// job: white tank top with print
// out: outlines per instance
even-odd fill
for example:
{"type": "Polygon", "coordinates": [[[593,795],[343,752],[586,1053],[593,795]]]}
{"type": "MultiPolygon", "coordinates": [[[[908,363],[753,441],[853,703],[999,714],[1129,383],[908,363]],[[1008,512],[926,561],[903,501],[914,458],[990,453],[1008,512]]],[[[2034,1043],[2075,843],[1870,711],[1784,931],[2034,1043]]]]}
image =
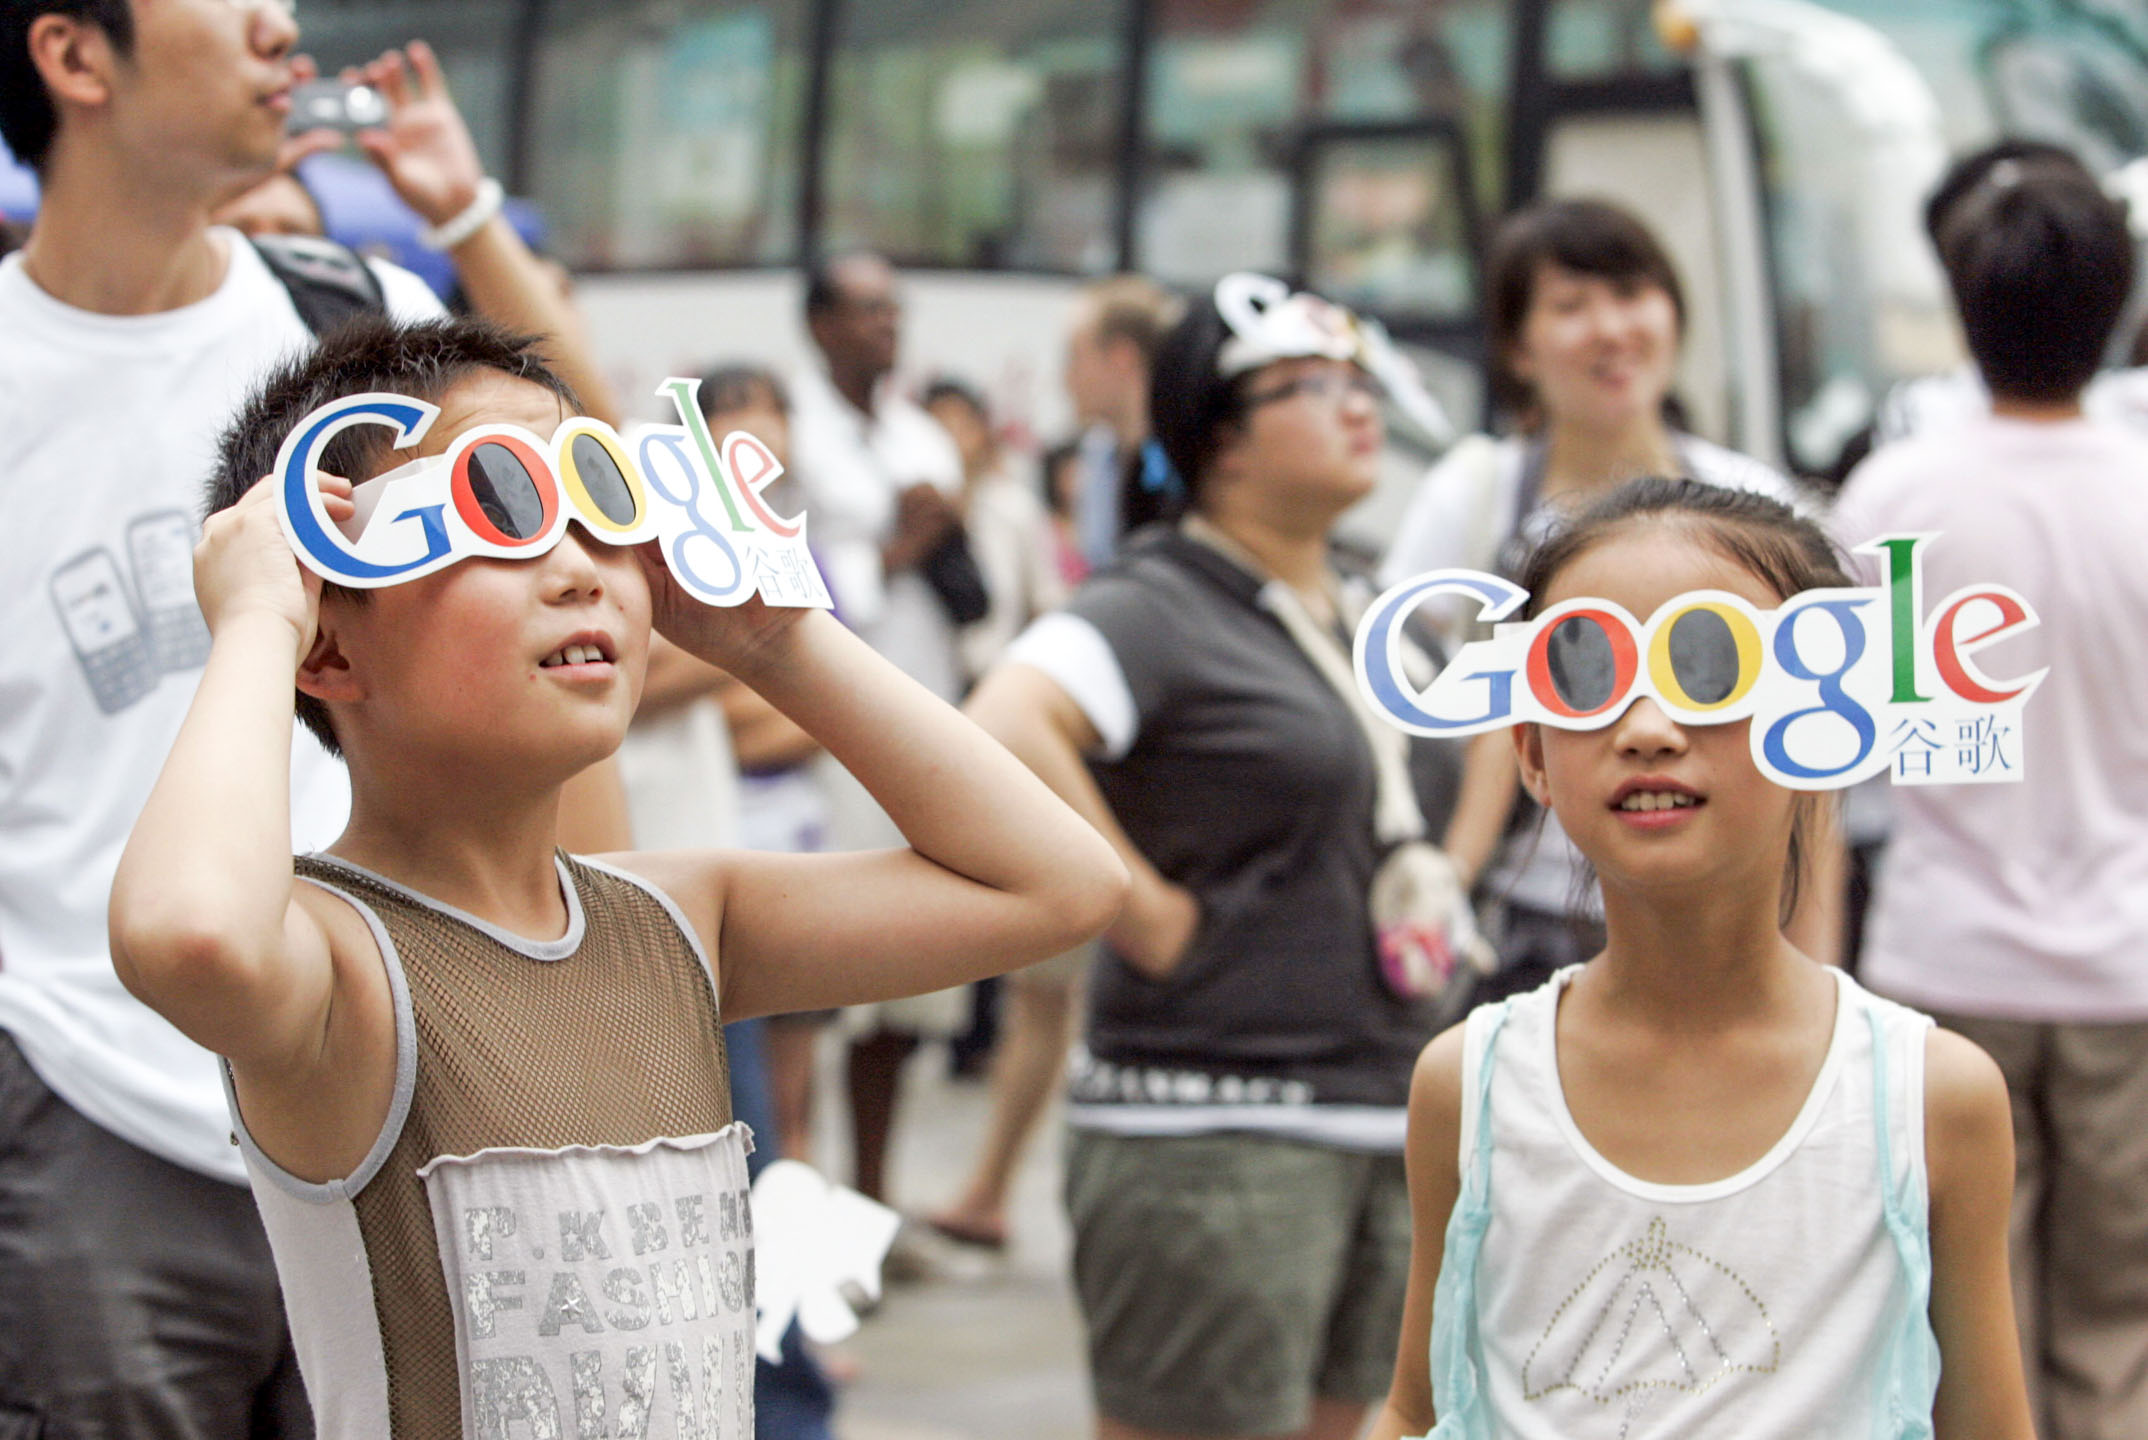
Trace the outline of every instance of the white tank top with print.
{"type": "MultiPolygon", "coordinates": [[[[1469,1019],[1462,1095],[1477,1097],[1486,1044],[1492,1040],[1490,1205],[1475,1290],[1483,1395],[1493,1434],[1527,1440],[1648,1440],[1652,1437],[1834,1437],[1871,1435],[1886,1380],[1888,1338],[1902,1322],[1912,1286],[1883,1211],[1873,1069],[1875,1036],[1885,1044],[1892,1181],[1924,1210],[1923,1075],[1927,1017],[1871,995],[1841,972],[1832,1043],[1806,1102],[1783,1137],[1742,1173],[1705,1185],[1659,1185],[1628,1176],[1595,1151],[1574,1123],[1558,1080],[1553,1024],[1569,971],[1512,1004],[1503,1028],[1489,1006],[1469,1019]]],[[[1465,1175],[1478,1140],[1479,1106],[1465,1101],[1460,1155],[1465,1175]]]]}

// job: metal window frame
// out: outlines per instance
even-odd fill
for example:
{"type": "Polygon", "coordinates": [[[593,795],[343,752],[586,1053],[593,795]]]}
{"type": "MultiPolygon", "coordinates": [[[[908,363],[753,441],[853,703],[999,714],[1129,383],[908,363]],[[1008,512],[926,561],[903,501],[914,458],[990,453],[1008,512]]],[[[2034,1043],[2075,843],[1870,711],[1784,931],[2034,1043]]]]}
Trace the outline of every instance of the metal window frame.
{"type": "MultiPolygon", "coordinates": [[[[1620,76],[1601,80],[1563,80],[1550,73],[1547,50],[1551,8],[1563,0],[1515,0],[1509,46],[1503,209],[1510,210],[1539,197],[1550,136],[1560,120],[1576,115],[1611,113],[1692,113],[1700,106],[1691,72],[1620,76]]],[[[785,260],[711,267],[729,272],[794,268],[820,257],[825,242],[832,73],[846,8],[857,0],[811,0],[807,7],[806,78],[798,121],[799,167],[794,253],[785,260]]],[[[1149,71],[1156,35],[1158,0],[1116,0],[1123,5],[1119,63],[1121,110],[1113,169],[1112,249],[1118,270],[1139,270],[1139,221],[1147,170],[1151,100],[1149,71]]],[[[510,43],[508,181],[519,192],[530,179],[529,135],[536,102],[535,72],[538,51],[557,0],[522,0],[510,43]]],[[[1307,148],[1343,136],[1418,135],[1459,124],[1453,117],[1427,116],[1369,125],[1316,121],[1302,125],[1295,149],[1291,261],[1302,272],[1307,148]]],[[[1463,352],[1478,349],[1475,325],[1413,323],[1404,319],[1396,333],[1463,352]]],[[[1483,223],[1472,178],[1464,199],[1478,237],[1483,223]]],[[[909,270],[971,271],[975,265],[905,263],[909,270]]],[[[1067,272],[1025,267],[990,273],[1050,275],[1067,272]]],[[[1458,149],[1466,172],[1473,159],[1466,141],[1458,149]]]]}

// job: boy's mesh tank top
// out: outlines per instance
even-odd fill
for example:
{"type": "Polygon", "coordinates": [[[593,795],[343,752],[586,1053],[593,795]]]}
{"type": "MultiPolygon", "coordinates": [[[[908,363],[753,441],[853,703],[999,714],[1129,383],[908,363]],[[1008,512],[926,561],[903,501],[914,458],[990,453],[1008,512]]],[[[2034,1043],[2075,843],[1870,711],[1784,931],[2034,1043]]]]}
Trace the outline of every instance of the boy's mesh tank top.
{"type": "Polygon", "coordinates": [[[283,1173],[243,1136],[323,1436],[368,1434],[420,1440],[476,1433],[593,1434],[607,1412],[638,1434],[751,1434],[751,1227],[745,1199],[745,1138],[731,1122],[727,1061],[712,972],[674,905],[645,881],[562,854],[558,865],[571,922],[561,940],[531,943],[358,868],[323,857],[300,857],[296,874],[350,901],[375,930],[395,993],[398,1027],[397,1094],[381,1136],[361,1169],[340,1182],[314,1186],[283,1173]]]}

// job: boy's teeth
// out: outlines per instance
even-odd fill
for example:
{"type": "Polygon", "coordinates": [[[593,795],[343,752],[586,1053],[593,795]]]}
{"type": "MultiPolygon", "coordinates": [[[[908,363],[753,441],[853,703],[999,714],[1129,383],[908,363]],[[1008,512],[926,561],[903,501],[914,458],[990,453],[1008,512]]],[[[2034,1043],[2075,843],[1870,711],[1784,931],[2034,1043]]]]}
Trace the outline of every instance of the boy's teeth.
{"type": "Polygon", "coordinates": [[[1653,811],[1677,808],[1689,808],[1697,803],[1696,797],[1676,792],[1634,792],[1621,802],[1619,808],[1626,811],[1653,811]]]}
{"type": "Polygon", "coordinates": [[[562,665],[600,662],[603,658],[602,652],[598,647],[590,645],[568,645],[541,662],[541,667],[547,668],[562,665]]]}

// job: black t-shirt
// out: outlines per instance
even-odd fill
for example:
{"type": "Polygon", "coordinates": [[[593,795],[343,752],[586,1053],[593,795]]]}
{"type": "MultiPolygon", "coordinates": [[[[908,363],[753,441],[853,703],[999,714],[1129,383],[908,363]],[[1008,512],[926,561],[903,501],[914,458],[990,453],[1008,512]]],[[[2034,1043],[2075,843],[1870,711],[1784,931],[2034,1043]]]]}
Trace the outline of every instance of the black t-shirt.
{"type": "MultiPolygon", "coordinates": [[[[1149,1134],[1250,1128],[1378,1149],[1398,1148],[1413,1063],[1432,1031],[1429,1007],[1396,999],[1379,978],[1366,899],[1376,863],[1374,759],[1353,714],[1260,600],[1263,582],[1206,545],[1166,529],[1133,540],[1114,567],[1089,581],[1067,610],[1106,643],[1132,705],[1131,734],[1090,768],[1120,825],[1161,873],[1199,898],[1203,918],[1185,958],[1165,980],[1149,979],[1106,948],[1096,971],[1085,1058],[1072,1081],[1075,1123],[1149,1134]]],[[[1072,692],[1089,684],[1026,643],[1010,658],[1038,663],[1072,692]]]]}

